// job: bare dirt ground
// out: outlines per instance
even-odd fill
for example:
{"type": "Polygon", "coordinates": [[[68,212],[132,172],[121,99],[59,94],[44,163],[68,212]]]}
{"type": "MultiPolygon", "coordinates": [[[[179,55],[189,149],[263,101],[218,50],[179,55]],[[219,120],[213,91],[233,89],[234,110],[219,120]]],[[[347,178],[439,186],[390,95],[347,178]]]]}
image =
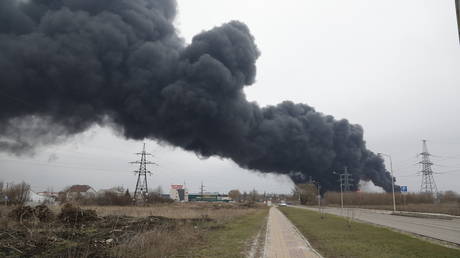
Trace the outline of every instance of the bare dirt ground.
{"type": "Polygon", "coordinates": [[[270,210],[268,221],[265,248],[263,257],[272,258],[289,258],[312,257],[321,257],[309,244],[307,240],[300,234],[292,223],[276,208],[272,207],[270,210]]]}

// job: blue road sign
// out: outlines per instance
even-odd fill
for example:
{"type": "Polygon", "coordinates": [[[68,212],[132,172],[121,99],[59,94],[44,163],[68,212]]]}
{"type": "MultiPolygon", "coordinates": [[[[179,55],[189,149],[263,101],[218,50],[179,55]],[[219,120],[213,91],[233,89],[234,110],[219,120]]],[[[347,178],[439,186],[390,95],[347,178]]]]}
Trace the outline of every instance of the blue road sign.
{"type": "Polygon", "coordinates": [[[407,186],[401,186],[400,188],[401,192],[407,192],[408,189],[407,186]]]}

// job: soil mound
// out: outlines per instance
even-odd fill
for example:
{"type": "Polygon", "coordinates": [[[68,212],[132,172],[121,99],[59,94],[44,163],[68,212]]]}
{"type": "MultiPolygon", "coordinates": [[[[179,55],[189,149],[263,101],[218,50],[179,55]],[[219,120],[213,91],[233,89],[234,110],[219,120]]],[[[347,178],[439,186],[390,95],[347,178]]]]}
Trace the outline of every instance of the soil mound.
{"type": "Polygon", "coordinates": [[[41,204],[43,205],[39,205],[34,208],[34,215],[42,222],[47,222],[51,221],[55,218],[55,214],[45,205],[41,204]]]}
{"type": "Polygon", "coordinates": [[[61,212],[58,217],[62,222],[70,224],[77,224],[94,221],[98,220],[98,217],[95,210],[87,209],[82,209],[71,204],[67,203],[62,207],[61,212]]]}

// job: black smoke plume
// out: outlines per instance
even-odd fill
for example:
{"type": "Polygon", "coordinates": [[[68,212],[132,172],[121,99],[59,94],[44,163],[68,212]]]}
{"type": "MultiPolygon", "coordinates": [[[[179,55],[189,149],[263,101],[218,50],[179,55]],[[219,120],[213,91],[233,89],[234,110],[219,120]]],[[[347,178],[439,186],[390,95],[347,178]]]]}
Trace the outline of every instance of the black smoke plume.
{"type": "Polygon", "coordinates": [[[324,190],[338,188],[337,176],[332,174],[332,170],[341,171],[345,165],[353,175],[356,185],[359,179],[371,180],[388,191],[391,187],[391,177],[385,169],[382,160],[366,148],[361,127],[315,111],[312,107],[287,101],[275,106],[260,107],[255,103],[246,101],[243,88],[254,83],[256,71],[255,63],[260,53],[246,25],[236,20],[196,35],[189,46],[178,35],[173,23],[176,13],[176,1],[168,0],[0,0],[0,150],[19,154],[41,145],[59,142],[96,124],[113,126],[129,139],[155,139],[196,153],[201,156],[218,156],[231,159],[244,168],[265,172],[288,174],[297,184],[311,178],[321,182],[324,190]]]}

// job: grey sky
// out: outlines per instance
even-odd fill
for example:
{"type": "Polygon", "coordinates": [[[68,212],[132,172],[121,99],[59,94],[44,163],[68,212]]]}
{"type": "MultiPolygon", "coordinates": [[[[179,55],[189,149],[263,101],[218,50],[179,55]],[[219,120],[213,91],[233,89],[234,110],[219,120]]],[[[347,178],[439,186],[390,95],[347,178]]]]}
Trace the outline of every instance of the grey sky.
{"type": "MultiPolygon", "coordinates": [[[[392,154],[397,183],[409,186],[410,191],[418,190],[421,179],[414,174],[418,170],[416,154],[421,150],[421,139],[427,138],[430,152],[442,157],[432,159],[441,166],[434,167],[436,171],[453,171],[445,174],[435,174],[439,190],[460,190],[460,102],[460,48],[455,20],[454,1],[442,0],[405,0],[401,1],[337,0],[322,1],[306,0],[275,1],[259,0],[178,0],[179,14],[176,25],[182,36],[189,42],[196,33],[235,19],[245,22],[251,30],[262,53],[257,63],[257,82],[245,90],[248,98],[262,105],[274,104],[287,100],[309,104],[321,112],[350,120],[363,126],[368,147],[375,152],[392,154]]],[[[43,149],[33,158],[22,158],[2,156],[0,166],[3,181],[29,181],[37,191],[52,185],[57,191],[64,186],[76,183],[89,184],[103,189],[117,184],[134,188],[135,178],[130,172],[136,168],[126,163],[137,158],[132,154],[141,148],[141,142],[127,141],[115,136],[110,130],[96,128],[62,145],[43,149]]],[[[162,147],[148,141],[148,147],[156,156],[154,160],[161,164],[150,179],[153,186],[160,185],[165,189],[172,183],[187,183],[192,191],[197,191],[202,179],[209,191],[227,191],[231,189],[289,192],[292,185],[286,177],[264,176],[238,168],[233,162],[216,158],[200,160],[193,154],[168,147],[162,147]]]]}

